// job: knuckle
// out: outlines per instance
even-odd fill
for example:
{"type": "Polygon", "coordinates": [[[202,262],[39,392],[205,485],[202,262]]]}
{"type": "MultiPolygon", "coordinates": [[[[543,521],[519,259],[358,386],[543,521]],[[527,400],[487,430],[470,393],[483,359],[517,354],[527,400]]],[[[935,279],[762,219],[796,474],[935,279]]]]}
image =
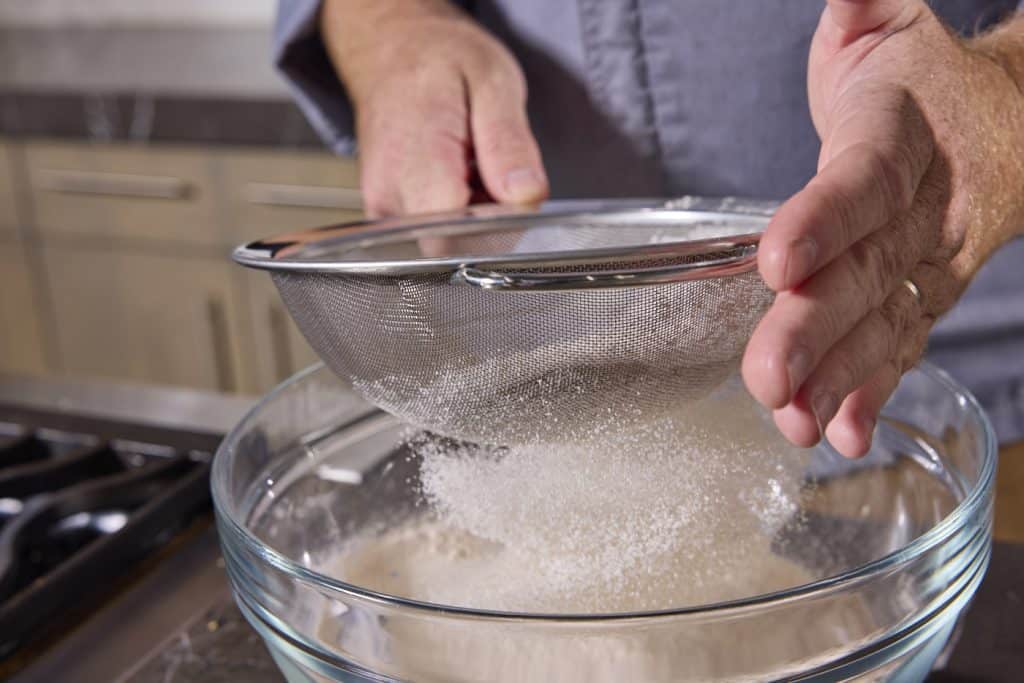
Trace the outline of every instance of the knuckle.
{"type": "Polygon", "coordinates": [[[886,358],[893,358],[897,355],[900,341],[905,331],[909,317],[909,303],[900,302],[899,297],[892,297],[877,311],[881,321],[881,340],[886,358]]]}
{"type": "Polygon", "coordinates": [[[457,68],[443,60],[435,59],[420,59],[403,66],[403,71],[381,86],[372,96],[376,100],[388,103],[391,108],[407,106],[410,99],[425,101],[456,101],[462,96],[463,84],[457,68]]]}
{"type": "Polygon", "coordinates": [[[529,134],[520,121],[509,118],[504,118],[490,122],[476,143],[479,147],[478,151],[484,155],[493,156],[523,156],[526,150],[530,149],[531,144],[529,134]]]}
{"type": "Polygon", "coordinates": [[[872,236],[869,236],[854,245],[851,251],[853,258],[853,266],[851,270],[851,279],[864,296],[867,304],[872,308],[881,304],[884,296],[890,289],[889,285],[902,270],[902,264],[893,246],[872,236]]]}
{"type": "Polygon", "coordinates": [[[835,229],[840,233],[842,243],[848,243],[852,241],[857,233],[855,222],[856,216],[856,205],[854,199],[849,196],[845,190],[836,183],[830,183],[818,188],[819,199],[830,222],[834,223],[835,229]]]}
{"type": "Polygon", "coordinates": [[[477,87],[500,96],[505,100],[510,100],[524,105],[527,97],[527,82],[525,76],[512,56],[503,50],[486,59],[473,83],[477,87]]]}
{"type": "Polygon", "coordinates": [[[851,350],[846,350],[836,353],[831,363],[830,372],[834,389],[838,395],[843,396],[847,394],[858,386],[864,370],[869,361],[859,352],[851,350]]]}
{"type": "Polygon", "coordinates": [[[469,77],[474,86],[492,90],[525,101],[527,92],[527,82],[524,74],[512,53],[502,43],[483,33],[474,59],[469,67],[469,77]]]}
{"type": "Polygon", "coordinates": [[[898,367],[901,375],[916,365],[924,355],[927,347],[928,334],[935,321],[935,316],[925,315],[908,336],[901,349],[898,360],[898,367]]]}
{"type": "Polygon", "coordinates": [[[870,158],[873,178],[877,192],[883,197],[893,214],[908,210],[913,203],[916,186],[913,156],[917,155],[908,143],[893,141],[873,151],[870,158]]]}
{"type": "Polygon", "coordinates": [[[810,318],[796,333],[794,343],[802,343],[820,348],[841,338],[849,327],[845,320],[845,312],[839,306],[821,301],[816,304],[810,318]]]}

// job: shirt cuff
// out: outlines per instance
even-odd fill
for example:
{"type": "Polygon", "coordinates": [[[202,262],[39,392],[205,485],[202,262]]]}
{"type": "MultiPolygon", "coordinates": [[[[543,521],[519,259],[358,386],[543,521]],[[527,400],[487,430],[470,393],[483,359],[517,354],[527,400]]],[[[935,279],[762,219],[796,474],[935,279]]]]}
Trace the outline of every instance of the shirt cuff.
{"type": "Polygon", "coordinates": [[[353,111],[348,96],[329,59],[319,32],[319,19],[322,0],[280,0],[274,30],[274,63],[287,81],[297,103],[313,127],[334,152],[343,155],[353,155],[356,151],[353,111]]]}

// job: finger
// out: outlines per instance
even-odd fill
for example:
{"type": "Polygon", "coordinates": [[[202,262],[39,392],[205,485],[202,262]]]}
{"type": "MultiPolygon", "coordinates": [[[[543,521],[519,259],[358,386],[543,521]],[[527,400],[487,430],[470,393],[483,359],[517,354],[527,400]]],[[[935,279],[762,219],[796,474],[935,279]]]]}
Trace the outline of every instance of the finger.
{"type": "Polygon", "coordinates": [[[376,144],[372,136],[361,128],[357,135],[360,141],[358,157],[361,193],[364,213],[370,220],[402,214],[402,204],[398,179],[389,156],[393,156],[395,152],[389,153],[388,147],[398,147],[395,143],[386,143],[376,144]]]}
{"type": "Polygon", "coordinates": [[[410,214],[445,211],[467,206],[471,195],[468,143],[469,135],[464,107],[438,103],[435,107],[427,102],[422,108],[424,120],[420,129],[406,138],[407,155],[397,167],[399,174],[397,180],[403,213],[410,214]],[[452,106],[448,112],[442,108],[452,106]]]}
{"type": "Polygon", "coordinates": [[[759,247],[759,269],[766,283],[776,291],[793,288],[837,257],[853,244],[886,225],[909,208],[933,154],[927,127],[915,104],[903,101],[903,94],[886,91],[866,97],[875,101],[859,102],[848,117],[839,114],[825,143],[829,156],[821,171],[798,193],[780,207],[766,229],[759,247]]]}
{"type": "Polygon", "coordinates": [[[448,210],[463,207],[469,198],[469,130],[465,86],[457,71],[445,69],[434,69],[421,75],[413,82],[396,83],[375,93],[373,98],[361,102],[357,110],[361,183],[366,211],[372,217],[448,210]]]}
{"type": "Polygon", "coordinates": [[[784,434],[791,435],[803,442],[816,440],[822,429],[832,421],[848,395],[868,381],[883,365],[900,359],[906,329],[921,316],[920,304],[907,287],[900,285],[879,309],[873,310],[856,325],[852,331],[831,348],[800,389],[797,399],[779,413],[777,421],[784,434]]]}
{"type": "Polygon", "coordinates": [[[934,318],[925,315],[908,331],[900,350],[899,357],[886,365],[862,387],[848,396],[834,419],[828,424],[825,433],[829,441],[836,450],[848,457],[860,457],[868,452],[878,418],[885,404],[895,390],[903,374],[920,360],[925,348],[928,334],[934,322],[934,318]]]}
{"type": "Polygon", "coordinates": [[[846,33],[847,41],[851,42],[865,33],[881,30],[898,23],[908,10],[914,9],[920,4],[918,0],[828,0],[828,10],[834,23],[846,33]]]}
{"type": "MultiPolygon", "coordinates": [[[[752,335],[742,361],[742,373],[751,394],[767,407],[775,409],[787,404],[830,347],[849,332],[868,312],[880,306],[907,274],[926,255],[940,252],[941,227],[946,220],[946,202],[942,183],[931,168],[919,185],[913,206],[890,224],[854,244],[842,255],[796,289],[780,292],[752,335]]],[[[956,297],[941,294],[950,288],[948,270],[920,272],[925,288],[949,299],[949,306],[956,297]]],[[[940,315],[946,309],[928,309],[931,315],[940,315]]]]}
{"type": "Polygon", "coordinates": [[[499,202],[518,203],[534,203],[546,199],[549,189],[538,146],[531,132],[526,111],[526,84],[515,64],[497,64],[492,68],[469,74],[470,119],[474,151],[481,178],[489,194],[499,202]]]}
{"type": "Polygon", "coordinates": [[[895,361],[886,364],[875,373],[870,380],[857,390],[849,395],[843,403],[838,414],[826,428],[825,434],[830,444],[840,453],[848,457],[855,458],[863,456],[869,451],[878,417],[886,402],[898,386],[902,373],[895,361]]]}
{"type": "Polygon", "coordinates": [[[821,361],[828,349],[852,330],[865,315],[879,307],[920,257],[923,241],[913,237],[917,229],[913,221],[908,220],[873,234],[855,244],[843,255],[797,289],[780,292],[752,334],[742,361],[742,373],[749,390],[761,403],[770,408],[780,408],[790,401],[808,376],[821,361]]]}
{"type": "Polygon", "coordinates": [[[816,424],[812,417],[809,422],[806,416],[811,415],[810,407],[801,403],[801,399],[797,398],[782,408],[772,411],[774,420],[781,434],[791,443],[802,448],[808,448],[817,444],[820,440],[825,426],[816,424]]]}

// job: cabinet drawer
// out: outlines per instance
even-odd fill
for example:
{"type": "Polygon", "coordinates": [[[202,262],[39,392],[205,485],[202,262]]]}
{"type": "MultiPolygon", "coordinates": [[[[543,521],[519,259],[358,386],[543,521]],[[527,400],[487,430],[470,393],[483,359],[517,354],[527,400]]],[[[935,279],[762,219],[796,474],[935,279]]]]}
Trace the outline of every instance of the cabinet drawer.
{"type": "Polygon", "coordinates": [[[228,214],[231,218],[230,234],[236,244],[294,230],[360,219],[362,215],[362,204],[359,190],[357,163],[355,159],[314,152],[256,152],[240,150],[222,153],[220,166],[228,214]]]}
{"type": "Polygon", "coordinates": [[[82,235],[195,243],[207,245],[224,244],[223,233],[216,217],[216,198],[213,190],[212,161],[210,155],[197,150],[158,148],[135,145],[95,145],[76,143],[29,143],[25,147],[31,194],[38,228],[43,236],[82,235]]]}
{"type": "Polygon", "coordinates": [[[15,192],[13,159],[8,145],[0,140],[0,233],[14,234],[20,227],[18,220],[15,192]]]}
{"type": "Polygon", "coordinates": [[[74,376],[96,376],[231,392],[238,390],[242,382],[237,333],[240,323],[237,289],[232,282],[233,265],[224,260],[112,250],[71,248],[48,245],[43,254],[58,332],[58,346],[65,370],[74,376]]]}
{"type": "Polygon", "coordinates": [[[0,242],[0,372],[9,372],[19,374],[41,374],[47,371],[46,353],[43,344],[42,309],[33,278],[33,273],[29,259],[28,247],[21,244],[0,242]]]}

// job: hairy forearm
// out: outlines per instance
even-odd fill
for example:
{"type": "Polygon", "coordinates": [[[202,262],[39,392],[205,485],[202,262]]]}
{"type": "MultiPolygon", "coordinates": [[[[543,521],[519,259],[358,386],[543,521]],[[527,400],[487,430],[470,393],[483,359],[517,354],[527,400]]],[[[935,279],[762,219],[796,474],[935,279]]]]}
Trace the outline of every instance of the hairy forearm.
{"type": "Polygon", "coordinates": [[[982,55],[998,66],[997,75],[983,79],[985,87],[976,92],[987,93],[988,97],[973,97],[974,101],[966,104],[975,112],[978,125],[987,125],[993,129],[992,139],[996,142],[991,148],[977,151],[991,171],[986,174],[990,186],[996,191],[991,196],[1003,196],[1002,205],[989,207],[991,218],[987,252],[1013,237],[1024,235],[1024,12],[1020,12],[989,31],[966,42],[968,50],[982,55]],[[1003,221],[997,221],[997,216],[1003,216],[1003,221]]]}
{"type": "Polygon", "coordinates": [[[969,41],[968,45],[997,62],[1015,82],[1022,93],[1024,93],[1024,12],[1023,10],[989,31],[969,41]]]}

